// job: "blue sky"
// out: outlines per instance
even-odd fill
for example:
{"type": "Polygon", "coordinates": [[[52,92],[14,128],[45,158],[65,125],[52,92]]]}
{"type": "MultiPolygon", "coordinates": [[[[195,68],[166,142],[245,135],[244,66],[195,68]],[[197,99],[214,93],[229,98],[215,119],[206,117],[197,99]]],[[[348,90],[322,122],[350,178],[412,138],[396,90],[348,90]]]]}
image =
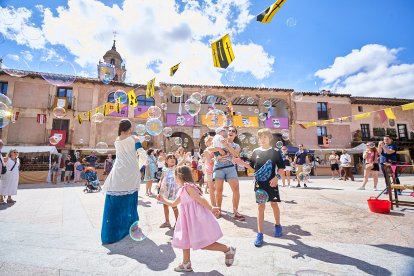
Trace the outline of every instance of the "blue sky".
{"type": "Polygon", "coordinates": [[[259,24],[254,17],[274,1],[238,0],[178,1],[166,0],[123,0],[113,1],[105,0],[37,1],[28,0],[24,1],[1,1],[2,13],[12,9],[25,8],[32,13],[30,18],[25,18],[20,10],[16,20],[22,24],[34,23],[42,36],[31,34],[19,39],[16,35],[19,31],[18,23],[0,22],[0,30],[6,39],[0,45],[0,55],[30,53],[33,57],[29,63],[31,70],[37,70],[41,59],[60,57],[73,64],[78,75],[95,75],[96,63],[112,45],[112,30],[118,31],[117,48],[125,60],[129,75],[128,80],[142,83],[154,76],[163,81],[291,88],[300,91],[314,91],[325,88],[334,92],[364,95],[414,98],[414,38],[411,34],[414,26],[414,2],[402,0],[390,1],[381,0],[347,1],[313,0],[288,0],[275,16],[270,24],[259,24]],[[209,43],[227,32],[231,34],[236,60],[227,71],[213,68],[209,43]],[[171,30],[189,30],[192,37],[176,38],[164,39],[171,30]],[[182,66],[174,79],[168,79],[168,68],[181,60],[182,66]],[[76,27],[73,20],[85,23],[76,27]],[[65,13],[66,17],[57,11],[57,7],[65,13]]]}

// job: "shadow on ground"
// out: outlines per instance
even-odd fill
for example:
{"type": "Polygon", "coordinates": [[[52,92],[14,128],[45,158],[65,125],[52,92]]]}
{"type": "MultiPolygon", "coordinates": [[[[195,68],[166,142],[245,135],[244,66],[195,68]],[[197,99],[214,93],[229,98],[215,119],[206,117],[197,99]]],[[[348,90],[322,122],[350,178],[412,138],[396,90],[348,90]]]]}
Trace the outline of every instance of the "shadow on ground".
{"type": "Polygon", "coordinates": [[[140,263],[145,264],[150,270],[155,271],[162,271],[167,269],[170,263],[175,260],[176,256],[170,243],[158,245],[148,238],[140,242],[133,241],[128,236],[121,241],[113,244],[103,245],[105,247],[111,252],[107,253],[111,255],[114,254],[122,255],[135,260],[140,263]],[[158,256],[155,259],[154,256],[158,256]]]}

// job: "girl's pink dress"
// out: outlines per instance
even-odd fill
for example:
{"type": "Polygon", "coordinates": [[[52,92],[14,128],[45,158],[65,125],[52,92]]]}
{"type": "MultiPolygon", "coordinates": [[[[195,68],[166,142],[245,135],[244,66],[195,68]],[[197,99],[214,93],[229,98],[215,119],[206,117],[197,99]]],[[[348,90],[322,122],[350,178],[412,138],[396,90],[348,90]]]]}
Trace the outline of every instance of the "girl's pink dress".
{"type": "Polygon", "coordinates": [[[193,184],[186,183],[185,185],[178,190],[177,195],[181,200],[179,212],[172,242],[173,247],[181,249],[200,249],[212,244],[218,240],[223,236],[222,232],[218,223],[212,212],[201,205],[188,194],[187,189],[194,189],[199,192],[197,187],[193,184]]]}

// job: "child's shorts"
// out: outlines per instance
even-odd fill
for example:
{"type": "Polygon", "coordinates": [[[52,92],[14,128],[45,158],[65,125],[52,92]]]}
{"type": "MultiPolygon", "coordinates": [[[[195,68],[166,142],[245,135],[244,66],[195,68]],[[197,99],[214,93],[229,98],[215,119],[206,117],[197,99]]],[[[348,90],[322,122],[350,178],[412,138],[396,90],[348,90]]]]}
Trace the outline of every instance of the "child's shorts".
{"type": "Polygon", "coordinates": [[[213,174],[211,173],[205,173],[204,176],[204,180],[205,182],[209,182],[213,181],[213,174]]]}
{"type": "MultiPolygon", "coordinates": [[[[256,183],[255,182],[254,191],[258,190],[256,189],[261,189],[267,192],[269,199],[268,201],[273,202],[281,202],[278,186],[274,187],[272,187],[271,188],[270,183],[259,183],[259,187],[256,187],[256,183]]],[[[258,203],[257,201],[256,203],[258,203]]]]}

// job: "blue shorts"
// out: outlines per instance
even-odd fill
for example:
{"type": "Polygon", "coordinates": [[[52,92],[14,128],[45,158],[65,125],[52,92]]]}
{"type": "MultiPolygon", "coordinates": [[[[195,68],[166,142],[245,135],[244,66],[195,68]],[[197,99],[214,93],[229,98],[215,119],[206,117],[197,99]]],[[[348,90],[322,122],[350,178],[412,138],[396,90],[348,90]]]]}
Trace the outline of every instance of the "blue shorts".
{"type": "Polygon", "coordinates": [[[225,180],[233,179],[237,179],[238,177],[237,171],[235,165],[231,164],[232,165],[226,164],[219,164],[214,166],[213,177],[214,179],[225,180]]]}

